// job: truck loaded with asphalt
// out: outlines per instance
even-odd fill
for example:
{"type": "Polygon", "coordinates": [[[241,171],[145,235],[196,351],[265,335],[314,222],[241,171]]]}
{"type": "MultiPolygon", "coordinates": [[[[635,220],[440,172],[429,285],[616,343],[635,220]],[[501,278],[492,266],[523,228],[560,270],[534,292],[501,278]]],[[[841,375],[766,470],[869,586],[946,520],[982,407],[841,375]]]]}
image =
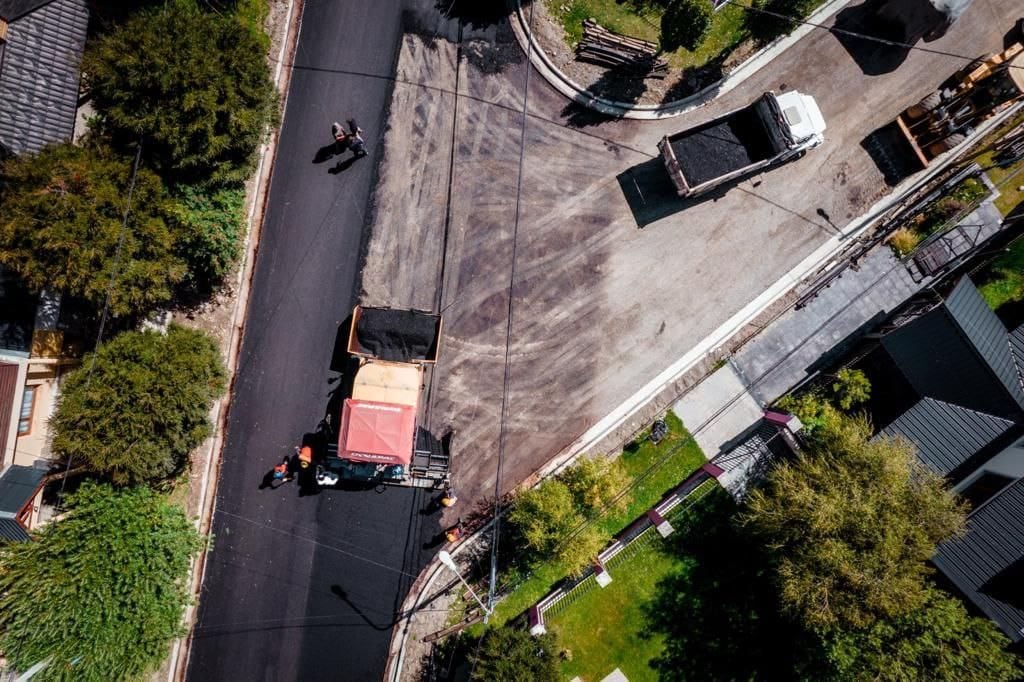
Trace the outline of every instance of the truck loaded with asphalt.
{"type": "Polygon", "coordinates": [[[336,427],[329,430],[330,439],[322,454],[311,447],[301,448],[300,461],[304,467],[316,463],[316,483],[321,486],[332,486],[344,481],[395,484],[419,487],[438,487],[447,481],[451,435],[436,440],[424,426],[425,408],[422,400],[427,384],[426,375],[437,361],[442,322],[440,315],[420,311],[356,306],[348,336],[347,352],[358,361],[350,396],[343,400],[336,427]]]}
{"type": "Polygon", "coordinates": [[[658,144],[662,158],[679,196],[686,197],[699,195],[725,183],[766,168],[797,158],[824,141],[825,122],[813,97],[793,91],[777,95],[769,91],[750,105],[727,113],[700,125],[663,138],[658,144]]]}

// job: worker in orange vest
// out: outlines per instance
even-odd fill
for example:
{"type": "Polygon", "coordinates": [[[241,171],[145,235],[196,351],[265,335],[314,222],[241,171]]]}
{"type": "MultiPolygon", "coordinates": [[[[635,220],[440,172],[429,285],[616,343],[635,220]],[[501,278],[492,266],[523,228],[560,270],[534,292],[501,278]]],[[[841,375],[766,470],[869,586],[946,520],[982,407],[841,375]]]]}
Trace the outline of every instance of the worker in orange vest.
{"type": "Polygon", "coordinates": [[[446,542],[453,543],[461,539],[463,535],[463,525],[461,517],[456,524],[445,531],[446,542]]]}
{"type": "Polygon", "coordinates": [[[290,481],[292,477],[290,473],[290,462],[288,457],[285,457],[281,463],[274,467],[273,479],[285,482],[290,481]]]}
{"type": "Polygon", "coordinates": [[[451,507],[456,503],[458,499],[449,481],[446,481],[444,485],[444,490],[440,500],[441,505],[446,508],[451,507]]]}

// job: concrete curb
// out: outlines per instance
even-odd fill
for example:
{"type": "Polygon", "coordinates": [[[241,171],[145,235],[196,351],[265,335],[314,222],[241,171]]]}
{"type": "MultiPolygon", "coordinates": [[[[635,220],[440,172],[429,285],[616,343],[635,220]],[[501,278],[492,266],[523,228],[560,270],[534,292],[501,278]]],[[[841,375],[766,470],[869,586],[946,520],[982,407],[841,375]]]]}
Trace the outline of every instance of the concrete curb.
{"type": "Polygon", "coordinates": [[[775,40],[755,53],[724,78],[685,98],[667,104],[653,105],[640,105],[606,99],[592,94],[586,89],[573,81],[554,64],[536,40],[524,15],[521,0],[515,0],[514,18],[510,22],[514,33],[523,51],[528,54],[533,67],[550,85],[563,95],[580,105],[608,116],[641,120],[657,120],[678,116],[705,105],[736,87],[817,27],[810,24],[821,24],[845,7],[852,0],[830,0],[820,7],[792,32],[775,40]]]}
{"type": "MultiPolygon", "coordinates": [[[[255,264],[280,132],[280,125],[260,150],[254,196],[247,216],[248,234],[245,259],[236,279],[237,296],[231,318],[231,334],[226,347],[229,385],[225,395],[211,410],[211,420],[216,426],[208,447],[206,464],[199,483],[200,490],[199,515],[196,521],[197,530],[205,537],[210,533],[218,486],[221,458],[227,426],[227,420],[237,369],[255,264]]],[[[206,558],[211,548],[207,547],[193,561],[188,588],[191,600],[183,619],[188,634],[174,641],[167,678],[167,682],[183,682],[186,676],[200,593],[205,578],[206,558]]],[[[274,81],[281,95],[281,112],[286,110],[291,71],[283,68],[286,62],[292,63],[302,18],[303,0],[289,0],[284,39],[278,54],[274,81]]]]}

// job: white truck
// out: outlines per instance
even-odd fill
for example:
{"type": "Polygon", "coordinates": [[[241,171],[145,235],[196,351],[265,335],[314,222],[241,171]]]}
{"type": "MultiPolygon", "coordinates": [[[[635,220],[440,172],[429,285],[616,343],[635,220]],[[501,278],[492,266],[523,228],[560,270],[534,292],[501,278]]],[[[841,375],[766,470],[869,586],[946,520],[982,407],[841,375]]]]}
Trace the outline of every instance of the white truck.
{"type": "Polygon", "coordinates": [[[778,95],[768,92],[750,105],[730,112],[697,126],[663,138],[658,144],[662,158],[679,196],[692,197],[706,192],[722,184],[801,156],[824,141],[825,122],[814,98],[794,90],[778,95]]]}

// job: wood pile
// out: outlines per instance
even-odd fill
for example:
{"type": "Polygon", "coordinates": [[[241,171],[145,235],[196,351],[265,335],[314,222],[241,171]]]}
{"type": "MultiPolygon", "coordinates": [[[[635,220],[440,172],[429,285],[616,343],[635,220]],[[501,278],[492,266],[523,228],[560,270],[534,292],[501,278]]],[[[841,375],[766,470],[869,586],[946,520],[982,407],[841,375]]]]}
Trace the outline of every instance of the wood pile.
{"type": "Polygon", "coordinates": [[[583,22],[584,33],[582,39],[576,48],[577,59],[609,68],[632,67],[645,78],[663,78],[667,75],[668,67],[667,61],[657,56],[658,49],[656,44],[627,36],[614,33],[602,27],[594,20],[588,19],[583,22]]]}

